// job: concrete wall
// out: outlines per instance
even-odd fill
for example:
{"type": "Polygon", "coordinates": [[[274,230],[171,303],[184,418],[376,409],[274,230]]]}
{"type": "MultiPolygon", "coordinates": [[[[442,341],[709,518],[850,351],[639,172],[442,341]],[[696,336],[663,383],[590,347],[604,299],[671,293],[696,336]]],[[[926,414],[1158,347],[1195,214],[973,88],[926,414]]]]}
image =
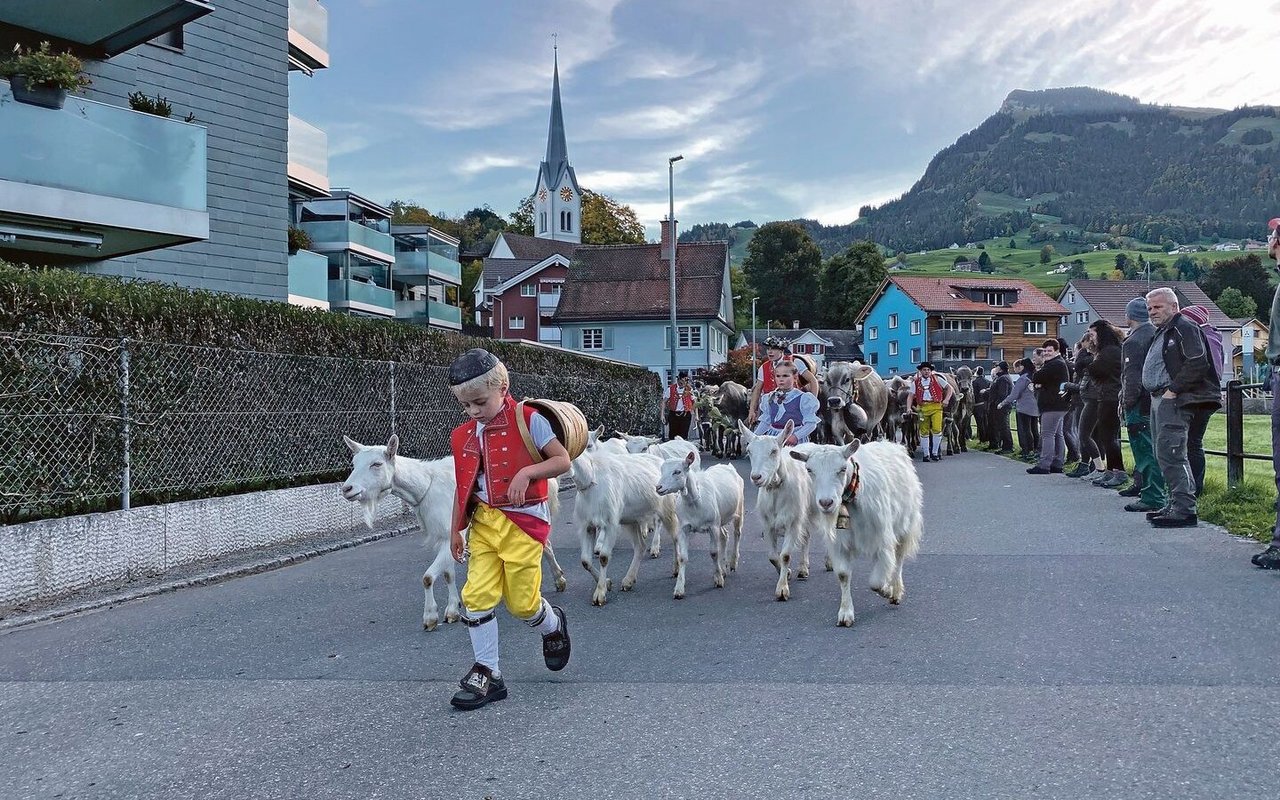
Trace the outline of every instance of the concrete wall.
{"type": "Polygon", "coordinates": [[[85,97],[128,108],[128,95],[134,91],[167,97],[173,108],[173,117],[181,119],[193,111],[196,123],[208,128],[208,203],[210,218],[210,240],[89,265],[84,271],[157,280],[181,285],[280,301],[287,300],[287,260],[288,0],[219,0],[215,11],[186,26],[182,51],[147,43],[103,62],[88,62],[86,70],[94,81],[85,97]]]}
{"type": "MultiPolygon", "coordinates": [[[[216,556],[295,541],[364,526],[360,505],[342,500],[336,483],[199,500],[39,521],[0,527],[0,609],[35,601],[44,601],[89,588],[162,575],[171,570],[216,556]]],[[[404,510],[402,501],[390,497],[378,506],[378,520],[397,515],[404,510]]],[[[415,524],[412,517],[405,516],[405,524],[415,524]]]]}

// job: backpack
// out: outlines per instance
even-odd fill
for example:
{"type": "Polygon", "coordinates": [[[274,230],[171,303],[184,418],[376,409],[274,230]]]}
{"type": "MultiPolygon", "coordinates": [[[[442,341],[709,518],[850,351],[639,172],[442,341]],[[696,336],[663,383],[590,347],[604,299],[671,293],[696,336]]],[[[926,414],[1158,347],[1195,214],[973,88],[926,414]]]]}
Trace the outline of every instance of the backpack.
{"type": "Polygon", "coordinates": [[[1198,326],[1205,340],[1210,358],[1216,385],[1221,385],[1222,377],[1221,373],[1224,362],[1224,343],[1220,332],[1208,323],[1198,326]]]}

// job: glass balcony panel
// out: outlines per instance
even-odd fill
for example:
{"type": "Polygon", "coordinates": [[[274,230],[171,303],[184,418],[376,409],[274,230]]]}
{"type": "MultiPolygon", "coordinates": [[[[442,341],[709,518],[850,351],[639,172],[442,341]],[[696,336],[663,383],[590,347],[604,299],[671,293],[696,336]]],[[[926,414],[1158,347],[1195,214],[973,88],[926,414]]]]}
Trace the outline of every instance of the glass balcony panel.
{"type": "Polygon", "coordinates": [[[397,275],[405,277],[432,275],[442,281],[455,285],[461,285],[461,265],[456,261],[429,250],[397,251],[395,270],[397,275]]]}
{"type": "Polygon", "coordinates": [[[461,328],[461,308],[434,301],[427,301],[428,314],[433,324],[443,325],[457,328],[461,328]]]}
{"type": "Polygon", "coordinates": [[[325,256],[304,250],[289,256],[288,267],[288,293],[291,299],[298,297],[316,301],[327,308],[329,295],[328,282],[329,263],[325,256]]]}
{"type": "Polygon", "coordinates": [[[302,67],[311,70],[329,67],[327,9],[316,0],[289,0],[289,48],[291,57],[299,62],[302,67]]]}
{"type": "Polygon", "coordinates": [[[557,308],[562,293],[557,292],[553,293],[545,292],[540,292],[538,298],[538,303],[540,312],[547,313],[554,312],[557,308]]]}
{"type": "Polygon", "coordinates": [[[290,180],[298,184],[304,189],[316,192],[329,193],[327,133],[291,114],[288,118],[288,175],[290,180]]]}
{"type": "Polygon", "coordinates": [[[299,225],[306,231],[313,241],[313,249],[323,252],[346,248],[353,243],[383,256],[389,261],[395,260],[394,240],[390,235],[361,224],[344,220],[330,220],[332,221],[304,222],[299,225]]]}
{"type": "Polygon", "coordinates": [[[357,310],[393,316],[396,308],[395,293],[391,290],[360,281],[350,280],[328,280],[328,296],[331,307],[344,308],[353,308],[357,310]]]}

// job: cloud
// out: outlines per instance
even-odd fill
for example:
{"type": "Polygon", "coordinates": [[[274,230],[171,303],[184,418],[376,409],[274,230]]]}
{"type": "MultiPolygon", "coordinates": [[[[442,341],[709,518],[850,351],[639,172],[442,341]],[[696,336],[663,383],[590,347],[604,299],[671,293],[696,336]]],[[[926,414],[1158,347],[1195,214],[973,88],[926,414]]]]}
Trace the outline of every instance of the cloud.
{"type": "Polygon", "coordinates": [[[528,159],[519,157],[488,154],[480,154],[465,158],[452,169],[457,174],[469,177],[492,169],[522,167],[528,166],[528,159]]]}

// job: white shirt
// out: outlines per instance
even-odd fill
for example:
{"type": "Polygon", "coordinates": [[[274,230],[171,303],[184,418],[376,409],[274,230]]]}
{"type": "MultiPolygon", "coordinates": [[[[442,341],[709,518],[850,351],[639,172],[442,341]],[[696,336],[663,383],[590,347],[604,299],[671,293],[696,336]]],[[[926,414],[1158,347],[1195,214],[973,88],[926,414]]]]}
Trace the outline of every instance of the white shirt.
{"type": "MultiPolygon", "coordinates": [[[[554,437],[554,432],[548,420],[540,413],[535,411],[530,420],[529,427],[530,434],[537,448],[541,451],[554,437]]],[[[506,510],[530,515],[547,522],[551,522],[548,502],[544,501],[523,506],[505,506],[506,510]]],[[[478,475],[478,485],[474,494],[481,502],[489,503],[483,470],[478,475]]],[[[477,421],[476,426],[476,435],[479,440],[484,430],[484,423],[477,421]]]]}

